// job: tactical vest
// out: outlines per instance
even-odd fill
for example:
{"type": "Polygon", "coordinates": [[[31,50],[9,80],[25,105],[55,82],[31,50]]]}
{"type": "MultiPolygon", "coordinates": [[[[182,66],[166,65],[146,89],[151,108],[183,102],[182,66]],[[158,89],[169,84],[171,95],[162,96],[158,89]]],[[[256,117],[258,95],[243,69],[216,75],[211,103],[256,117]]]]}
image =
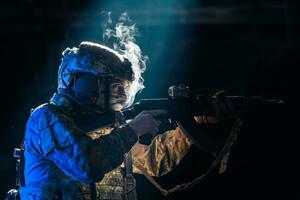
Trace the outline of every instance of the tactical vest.
{"type": "MultiPolygon", "coordinates": [[[[136,187],[136,182],[133,176],[132,171],[132,158],[130,152],[124,155],[124,161],[122,165],[104,175],[104,178],[99,182],[97,182],[92,185],[87,185],[82,183],[78,183],[77,199],[89,199],[93,198],[99,200],[137,200],[136,187]]],[[[89,119],[85,119],[82,117],[77,115],[74,118],[76,125],[80,128],[86,131],[89,136],[93,139],[96,139],[103,136],[111,133],[112,129],[121,125],[125,123],[121,113],[119,112],[108,113],[108,114],[104,116],[99,116],[102,120],[96,117],[92,119],[97,119],[98,123],[100,121],[107,123],[100,128],[94,130],[94,127],[100,127],[95,123],[91,124],[89,119]],[[112,124],[111,118],[115,119],[112,124]]]]}

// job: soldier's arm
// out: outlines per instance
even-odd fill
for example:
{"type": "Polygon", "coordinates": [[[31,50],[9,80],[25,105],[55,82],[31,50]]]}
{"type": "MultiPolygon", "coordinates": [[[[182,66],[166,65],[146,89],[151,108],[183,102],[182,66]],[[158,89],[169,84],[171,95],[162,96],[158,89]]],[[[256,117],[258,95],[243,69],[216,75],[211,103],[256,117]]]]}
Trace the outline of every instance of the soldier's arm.
{"type": "Polygon", "coordinates": [[[187,152],[191,145],[191,141],[185,136],[179,128],[177,128],[174,130],[168,131],[161,135],[156,136],[150,145],[148,146],[140,144],[139,143],[135,144],[131,150],[133,161],[133,169],[135,173],[141,173],[141,169],[147,172],[148,175],[155,176],[161,176],[173,170],[180,162],[187,152]]]}
{"type": "Polygon", "coordinates": [[[112,134],[102,137],[96,140],[90,139],[86,134],[76,127],[73,121],[62,115],[63,116],[53,117],[56,119],[51,122],[49,127],[45,128],[44,132],[44,138],[42,142],[44,156],[55,163],[66,175],[83,182],[89,183],[101,180],[104,174],[119,166],[123,160],[123,155],[130,150],[131,147],[135,144],[137,137],[129,127],[120,128],[113,130],[112,134]]]}
{"type": "MultiPolygon", "coordinates": [[[[136,143],[131,150],[133,159],[133,171],[136,173],[146,173],[152,176],[161,176],[168,173],[174,169],[180,162],[188,151],[192,144],[192,142],[182,131],[178,126],[175,130],[168,131],[161,135],[156,136],[153,140],[149,146],[136,143]]],[[[195,116],[194,119],[197,124],[216,124],[218,121],[216,117],[212,116],[195,116]]]]}

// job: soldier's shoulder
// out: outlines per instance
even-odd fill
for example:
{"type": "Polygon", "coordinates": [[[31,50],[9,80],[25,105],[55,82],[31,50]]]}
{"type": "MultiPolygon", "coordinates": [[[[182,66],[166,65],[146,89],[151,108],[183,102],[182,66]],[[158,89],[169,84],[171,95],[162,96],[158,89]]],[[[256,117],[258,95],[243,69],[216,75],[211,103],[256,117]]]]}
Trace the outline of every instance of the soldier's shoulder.
{"type": "Polygon", "coordinates": [[[44,111],[48,109],[49,109],[49,104],[47,103],[43,103],[45,104],[42,104],[34,108],[31,108],[30,112],[32,116],[33,115],[34,115],[44,111]]]}
{"type": "Polygon", "coordinates": [[[33,124],[31,123],[38,125],[39,128],[42,129],[49,126],[50,125],[58,120],[58,116],[60,115],[59,111],[52,105],[48,103],[46,103],[32,109],[31,112],[29,119],[27,123],[28,124],[33,124]]]}
{"type": "Polygon", "coordinates": [[[41,115],[45,115],[60,114],[60,113],[63,114],[63,113],[65,114],[63,110],[62,112],[62,109],[55,105],[49,103],[46,103],[42,104],[35,108],[32,108],[30,112],[30,116],[32,117],[36,117],[41,115]]]}

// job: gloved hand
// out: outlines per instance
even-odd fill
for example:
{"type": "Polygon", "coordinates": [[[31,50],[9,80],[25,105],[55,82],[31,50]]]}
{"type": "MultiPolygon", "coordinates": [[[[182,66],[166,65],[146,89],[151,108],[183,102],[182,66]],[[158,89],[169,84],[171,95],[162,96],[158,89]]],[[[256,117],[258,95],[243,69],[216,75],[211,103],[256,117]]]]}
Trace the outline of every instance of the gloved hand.
{"type": "Polygon", "coordinates": [[[168,114],[166,110],[146,110],[148,111],[144,111],[139,114],[132,120],[128,123],[128,126],[132,128],[138,137],[142,136],[146,134],[151,134],[153,138],[154,137],[158,134],[159,130],[159,127],[161,123],[160,121],[155,118],[157,117],[168,114]]]}

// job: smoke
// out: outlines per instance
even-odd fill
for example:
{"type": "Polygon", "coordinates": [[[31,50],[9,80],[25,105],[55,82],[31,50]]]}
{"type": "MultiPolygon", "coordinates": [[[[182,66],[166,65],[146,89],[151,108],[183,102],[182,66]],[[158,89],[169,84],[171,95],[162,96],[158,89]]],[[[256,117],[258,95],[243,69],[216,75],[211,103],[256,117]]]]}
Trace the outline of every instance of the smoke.
{"type": "Polygon", "coordinates": [[[107,18],[106,23],[102,24],[103,32],[103,41],[107,41],[112,40],[113,49],[126,58],[132,63],[132,68],[134,75],[134,80],[128,89],[127,93],[128,99],[126,103],[128,108],[134,101],[136,95],[138,91],[141,91],[144,87],[142,75],[146,68],[146,61],[148,60],[148,56],[142,55],[142,51],[136,41],[136,37],[140,35],[135,23],[131,20],[126,12],[122,13],[119,18],[117,23],[114,26],[111,16],[111,12],[107,12],[107,18]]]}

